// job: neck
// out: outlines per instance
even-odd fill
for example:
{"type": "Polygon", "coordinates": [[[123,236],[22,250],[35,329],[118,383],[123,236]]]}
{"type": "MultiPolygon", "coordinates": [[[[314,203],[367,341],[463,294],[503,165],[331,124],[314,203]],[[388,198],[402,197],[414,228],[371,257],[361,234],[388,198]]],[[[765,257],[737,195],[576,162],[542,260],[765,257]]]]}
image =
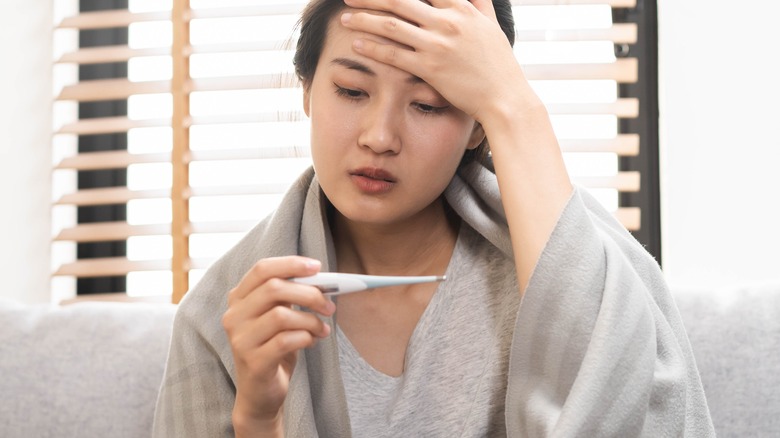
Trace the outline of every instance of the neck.
{"type": "Polygon", "coordinates": [[[353,222],[336,211],[332,228],[339,271],[376,275],[443,275],[449,262],[457,237],[458,222],[448,219],[443,202],[439,200],[415,216],[404,221],[387,225],[368,224],[353,222]]]}

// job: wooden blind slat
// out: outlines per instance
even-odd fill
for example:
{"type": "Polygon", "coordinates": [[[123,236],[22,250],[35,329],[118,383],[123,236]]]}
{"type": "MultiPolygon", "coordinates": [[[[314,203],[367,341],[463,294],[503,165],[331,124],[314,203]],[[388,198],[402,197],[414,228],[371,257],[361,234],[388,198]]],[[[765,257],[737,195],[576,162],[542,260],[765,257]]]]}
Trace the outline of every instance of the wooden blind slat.
{"type": "Polygon", "coordinates": [[[125,168],[132,164],[153,163],[170,163],[170,153],[162,153],[132,154],[125,150],[113,151],[84,153],[65,158],[56,165],[54,169],[91,170],[125,168]]]}
{"type": "Polygon", "coordinates": [[[605,176],[589,176],[573,177],[572,180],[576,183],[588,188],[609,189],[615,189],[622,192],[637,192],[640,188],[640,173],[637,171],[627,171],[623,172],[619,172],[615,175],[605,176]]]}
{"type": "Polygon", "coordinates": [[[170,81],[152,81],[134,82],[127,79],[102,79],[100,80],[82,81],[76,84],[63,87],[60,93],[57,97],[57,100],[73,100],[81,102],[126,99],[134,95],[143,94],[170,93],[170,81]]]}
{"type": "Polygon", "coordinates": [[[619,209],[613,213],[614,215],[628,230],[633,231],[639,230],[641,227],[641,209],[638,207],[624,207],[619,209]]]}
{"type": "Polygon", "coordinates": [[[126,132],[132,129],[150,127],[161,127],[170,126],[170,119],[156,119],[136,120],[126,117],[121,116],[117,117],[104,117],[88,119],[81,119],[75,122],[66,124],[60,127],[55,133],[56,134],[86,135],[105,134],[126,132]]]}
{"type": "Polygon", "coordinates": [[[165,271],[170,270],[171,264],[170,259],[158,260],[147,260],[135,261],[122,257],[110,257],[108,258],[84,259],[71,263],[61,265],[54,275],[57,276],[73,276],[81,278],[91,277],[118,276],[126,275],[131,272],[148,271],[165,271]]]}
{"type": "Polygon", "coordinates": [[[637,25],[634,23],[617,23],[608,28],[582,29],[565,29],[543,30],[516,30],[516,42],[549,41],[610,41],[614,43],[624,44],[634,44],[637,40],[637,25]]]}
{"type": "Polygon", "coordinates": [[[190,234],[203,234],[226,233],[244,233],[251,229],[258,224],[258,221],[211,221],[209,222],[195,222],[191,224],[189,231],[190,234]]]}
{"type": "Polygon", "coordinates": [[[588,115],[603,114],[614,115],[621,118],[634,118],[639,116],[639,100],[636,98],[620,98],[614,102],[596,103],[589,102],[585,103],[551,103],[546,105],[547,109],[550,114],[583,115],[588,115]]]}
{"type": "Polygon", "coordinates": [[[265,16],[278,15],[294,15],[299,13],[306,5],[306,1],[289,0],[285,2],[281,1],[275,4],[254,5],[233,7],[221,7],[199,8],[191,10],[190,19],[196,19],[232,18],[265,16]]]}
{"type": "Polygon", "coordinates": [[[230,124],[241,123],[297,122],[307,119],[302,111],[276,111],[270,112],[250,114],[208,115],[210,116],[192,116],[187,118],[185,123],[189,126],[196,125],[230,124]]]}
{"type": "Polygon", "coordinates": [[[310,157],[311,155],[309,146],[297,148],[297,147],[288,146],[286,147],[272,147],[252,148],[230,149],[220,149],[191,151],[191,161],[211,161],[234,160],[269,159],[310,157]]]}
{"type": "Polygon", "coordinates": [[[292,72],[286,73],[276,73],[252,75],[240,76],[229,76],[213,78],[208,78],[192,79],[187,83],[188,91],[218,91],[237,90],[260,89],[287,88],[295,86],[296,80],[292,72]]]}
{"type": "MultiPolygon", "coordinates": [[[[83,259],[76,262],[63,264],[54,273],[55,276],[71,276],[80,278],[114,276],[122,276],[134,272],[165,271],[170,271],[171,265],[171,259],[157,260],[129,260],[123,257],[111,257],[107,258],[83,259]]],[[[214,258],[196,258],[187,260],[187,270],[194,269],[207,269],[216,259],[214,258]]]]}
{"type": "Polygon", "coordinates": [[[80,295],[73,298],[61,300],[58,304],[62,306],[83,302],[105,301],[114,302],[128,302],[157,303],[170,303],[171,300],[169,295],[165,294],[142,296],[130,296],[125,292],[107,292],[109,293],[104,293],[80,295]]]}
{"type": "Polygon", "coordinates": [[[126,187],[112,187],[108,188],[86,189],[64,195],[54,203],[57,205],[87,206],[117,204],[122,204],[132,200],[143,199],[170,198],[170,189],[142,190],[131,190],[126,187]]]}
{"type": "MultiPolygon", "coordinates": [[[[171,223],[159,224],[129,224],[123,221],[83,224],[61,230],[55,237],[54,241],[91,242],[125,240],[134,236],[147,236],[170,235],[171,229],[171,223]]],[[[222,221],[194,222],[184,230],[185,234],[244,233],[256,225],[258,221],[250,220],[242,221],[222,221]]]]}
{"type": "Polygon", "coordinates": [[[295,45],[295,40],[280,39],[275,40],[258,41],[244,42],[218,43],[207,43],[188,46],[185,53],[186,55],[199,54],[229,53],[238,52],[260,52],[267,51],[290,50],[294,49],[295,45]]]}
{"type": "Polygon", "coordinates": [[[638,61],[634,58],[620,58],[613,63],[595,64],[527,64],[523,65],[523,69],[528,80],[614,80],[620,83],[635,83],[638,79],[638,61]]]}
{"type": "Polygon", "coordinates": [[[218,196],[241,195],[253,195],[282,194],[287,190],[291,182],[275,182],[262,184],[230,186],[191,187],[190,192],[192,197],[201,196],[218,196]]]}
{"type": "Polygon", "coordinates": [[[135,23],[154,21],[169,21],[171,16],[170,11],[161,11],[138,13],[134,13],[124,9],[110,10],[88,12],[83,12],[77,15],[64,18],[56,27],[62,29],[78,29],[82,30],[121,27],[125,27],[135,23]]]}
{"type": "Polygon", "coordinates": [[[577,152],[581,153],[598,152],[605,152],[614,153],[623,156],[636,156],[639,152],[640,142],[640,138],[638,134],[621,134],[614,138],[604,139],[560,139],[559,143],[563,152],[577,152]]]}
{"type": "Polygon", "coordinates": [[[105,222],[99,223],[82,224],[74,227],[64,229],[59,232],[54,240],[59,241],[90,242],[125,240],[133,236],[169,235],[171,230],[171,224],[154,224],[132,225],[125,222],[105,222]]]}
{"type": "Polygon", "coordinates": [[[117,62],[123,62],[135,57],[164,56],[169,56],[171,51],[170,47],[139,48],[131,48],[128,46],[124,45],[122,46],[108,46],[88,48],[83,48],[76,51],[65,53],[55,63],[62,63],[89,64],[117,62]]]}

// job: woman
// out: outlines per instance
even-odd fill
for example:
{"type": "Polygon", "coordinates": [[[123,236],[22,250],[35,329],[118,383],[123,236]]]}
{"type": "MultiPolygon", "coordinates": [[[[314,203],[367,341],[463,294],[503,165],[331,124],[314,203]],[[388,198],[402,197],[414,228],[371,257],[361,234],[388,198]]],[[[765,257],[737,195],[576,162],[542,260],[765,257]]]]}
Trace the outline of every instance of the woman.
{"type": "Polygon", "coordinates": [[[483,0],[313,0],[304,13],[295,61],[304,89],[304,110],[311,120],[313,166],[290,191],[277,211],[220,260],[181,304],[155,420],[157,436],[292,436],[296,437],[455,436],[712,436],[713,432],[698,374],[685,333],[655,261],[588,194],[571,186],[547,112],[525,79],[512,53],[513,27],[510,2],[483,0]],[[292,283],[288,278],[312,275],[320,270],[385,275],[447,275],[447,282],[388,288],[339,297],[335,304],[314,287],[292,283]],[[489,138],[492,160],[483,157],[489,138]]]}

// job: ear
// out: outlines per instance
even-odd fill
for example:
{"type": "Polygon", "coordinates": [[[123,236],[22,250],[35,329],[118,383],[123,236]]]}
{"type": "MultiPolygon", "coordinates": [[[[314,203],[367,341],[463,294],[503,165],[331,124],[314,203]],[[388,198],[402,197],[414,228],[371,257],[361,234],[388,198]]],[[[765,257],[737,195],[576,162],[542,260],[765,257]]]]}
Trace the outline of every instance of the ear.
{"type": "Polygon", "coordinates": [[[481,125],[481,124],[475,121],[474,127],[471,134],[467,148],[468,150],[472,150],[478,147],[486,137],[484,130],[481,125]]]}
{"type": "Polygon", "coordinates": [[[310,117],[310,104],[311,92],[310,94],[311,87],[309,86],[304,86],[303,89],[303,108],[305,113],[307,117],[310,117]]]}

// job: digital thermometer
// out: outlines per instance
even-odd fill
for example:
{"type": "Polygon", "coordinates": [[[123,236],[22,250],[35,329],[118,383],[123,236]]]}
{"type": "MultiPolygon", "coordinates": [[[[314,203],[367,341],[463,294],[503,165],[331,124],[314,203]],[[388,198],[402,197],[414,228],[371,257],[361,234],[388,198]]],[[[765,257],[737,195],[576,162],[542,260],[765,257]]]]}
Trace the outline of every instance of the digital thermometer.
{"type": "Polygon", "coordinates": [[[291,281],[301,284],[312,285],[320,289],[324,294],[333,295],[337,295],[362,291],[368,289],[390,286],[437,282],[446,280],[446,276],[381,276],[341,273],[323,272],[307,277],[300,277],[292,278],[291,281]]]}

